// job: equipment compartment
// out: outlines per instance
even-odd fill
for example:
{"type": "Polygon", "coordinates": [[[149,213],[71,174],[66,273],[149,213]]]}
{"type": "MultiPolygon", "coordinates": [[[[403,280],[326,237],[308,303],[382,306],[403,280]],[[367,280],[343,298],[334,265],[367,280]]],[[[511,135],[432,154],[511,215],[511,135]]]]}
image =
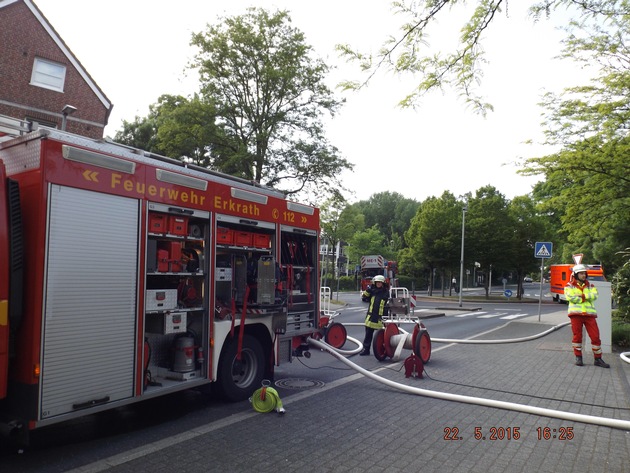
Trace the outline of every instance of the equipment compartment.
{"type": "Polygon", "coordinates": [[[209,235],[210,216],[208,212],[150,203],[148,207],[148,227],[146,269],[146,289],[144,325],[145,340],[149,354],[145,360],[145,390],[163,389],[175,384],[208,378],[204,353],[208,353],[209,345],[210,321],[208,315],[208,272],[206,255],[208,244],[203,235],[209,235]],[[167,222],[165,230],[157,233],[158,223],[167,222]]]}

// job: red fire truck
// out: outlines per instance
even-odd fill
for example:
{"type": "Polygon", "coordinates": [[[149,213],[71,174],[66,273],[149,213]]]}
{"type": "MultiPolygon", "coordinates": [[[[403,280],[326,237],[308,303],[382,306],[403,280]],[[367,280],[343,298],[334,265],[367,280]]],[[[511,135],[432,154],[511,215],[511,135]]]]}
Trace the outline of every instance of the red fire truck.
{"type": "Polygon", "coordinates": [[[0,139],[0,432],[27,441],[29,430],[190,388],[212,387],[229,400],[246,400],[273,373],[274,367],[308,350],[307,337],[319,331],[318,249],[319,245],[319,209],[290,201],[277,191],[191,165],[105,141],[99,141],[43,127],[16,137],[0,139]]]}
{"type": "Polygon", "coordinates": [[[372,278],[377,275],[383,275],[386,279],[387,284],[392,287],[397,285],[397,263],[394,261],[387,261],[382,255],[366,255],[361,257],[361,291],[365,291],[372,281],[372,278]]]}

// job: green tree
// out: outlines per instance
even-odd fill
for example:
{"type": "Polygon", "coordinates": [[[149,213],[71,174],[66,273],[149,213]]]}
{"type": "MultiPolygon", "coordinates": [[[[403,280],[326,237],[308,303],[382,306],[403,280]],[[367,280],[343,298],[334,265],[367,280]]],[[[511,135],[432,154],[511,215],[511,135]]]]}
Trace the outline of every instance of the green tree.
{"type": "Polygon", "coordinates": [[[167,156],[175,157],[200,166],[216,169],[220,167],[216,162],[219,157],[225,154],[226,140],[221,130],[216,124],[216,111],[213,104],[196,95],[189,99],[179,96],[162,95],[158,100],[157,113],[157,146],[167,156]]]}
{"type": "Polygon", "coordinates": [[[191,44],[200,49],[191,66],[199,71],[203,94],[216,104],[218,120],[228,135],[240,145],[237,157],[241,165],[242,177],[276,188],[290,194],[316,189],[319,195],[342,187],[338,177],[344,169],[352,169],[352,165],[338,154],[338,150],[328,143],[324,135],[322,119],[325,114],[333,116],[341,104],[324,83],[329,69],[323,61],[312,58],[312,48],[305,43],[303,33],[291,26],[287,11],[278,11],[272,14],[258,8],[251,8],[243,15],[225,18],[221,24],[208,27],[205,33],[194,33],[191,44]]]}
{"type": "Polygon", "coordinates": [[[156,117],[150,113],[148,117],[142,117],[136,116],[133,121],[129,121],[123,120],[122,130],[116,132],[114,138],[115,141],[137,149],[140,149],[151,152],[159,153],[156,146],[157,132],[157,126],[156,117]]]}
{"type": "Polygon", "coordinates": [[[214,106],[195,94],[191,99],[165,94],[158,98],[157,102],[149,107],[149,115],[144,118],[136,117],[134,122],[123,122],[123,130],[114,135],[116,141],[130,146],[213,169],[219,169],[232,174],[221,162],[222,157],[231,153],[228,139],[216,124],[216,111],[214,106]]]}
{"type": "MultiPolygon", "coordinates": [[[[333,264],[339,261],[341,255],[337,254],[338,245],[342,242],[344,229],[341,217],[345,201],[339,194],[325,201],[320,208],[320,224],[322,231],[322,238],[332,251],[331,255],[333,264]]],[[[328,264],[326,264],[325,272],[326,276],[328,275],[328,264]]],[[[339,267],[333,272],[338,275],[339,267]]]]}
{"type": "MultiPolygon", "coordinates": [[[[416,105],[418,99],[429,91],[452,87],[464,98],[467,104],[483,114],[492,108],[478,92],[477,86],[481,81],[485,59],[483,44],[490,37],[492,21],[501,13],[508,14],[508,0],[480,0],[469,10],[464,10],[468,5],[464,0],[425,0],[415,1],[397,0],[392,3],[394,12],[401,20],[399,35],[388,37],[377,54],[359,51],[346,44],[336,46],[338,51],[350,61],[356,62],[368,77],[359,81],[346,81],[341,85],[348,89],[357,89],[366,85],[381,68],[399,74],[412,74],[418,78],[418,84],[399,102],[403,106],[416,105]],[[467,19],[459,30],[458,44],[451,50],[442,51],[429,48],[431,32],[444,26],[438,22],[454,12],[467,14],[467,19]]],[[[572,0],[544,0],[531,3],[530,11],[533,21],[538,21],[541,17],[550,15],[556,10],[573,13],[574,22],[580,22],[586,26],[601,25],[614,19],[627,18],[629,11],[628,2],[624,0],[592,0],[588,2],[579,2],[572,0]]]]}
{"type": "Polygon", "coordinates": [[[461,247],[461,217],[462,203],[456,199],[454,195],[447,191],[439,198],[431,197],[422,202],[405,235],[405,240],[411,252],[403,252],[404,259],[401,263],[403,268],[413,267],[417,270],[418,264],[429,271],[429,294],[431,294],[435,285],[433,276],[435,271],[439,271],[442,282],[442,294],[447,286],[445,281],[449,281],[459,266],[461,247]]]}
{"type": "Polygon", "coordinates": [[[623,264],[612,280],[613,294],[614,299],[617,304],[618,312],[619,316],[630,323],[630,248],[626,248],[625,250],[620,252],[620,256],[625,260],[623,264]]]}
{"type": "Polygon", "coordinates": [[[413,199],[405,198],[401,193],[385,191],[380,193],[373,194],[367,201],[360,201],[354,204],[365,217],[365,225],[368,227],[376,226],[380,232],[384,235],[386,240],[396,251],[401,249],[404,245],[404,233],[407,229],[419,206],[419,203],[413,199]]]}
{"type": "Polygon", "coordinates": [[[552,237],[545,218],[537,212],[535,201],[529,196],[518,196],[508,203],[507,210],[509,219],[511,223],[511,236],[512,258],[510,262],[511,269],[515,270],[517,277],[517,297],[521,300],[523,293],[523,288],[522,284],[524,276],[535,271],[540,266],[534,255],[536,241],[547,241],[552,237]]]}
{"type": "Polygon", "coordinates": [[[350,242],[356,232],[365,230],[366,226],[365,221],[365,217],[355,205],[346,205],[343,209],[339,218],[340,235],[343,241],[350,242]]]}
{"type": "MultiPolygon", "coordinates": [[[[588,84],[565,89],[561,94],[549,93],[545,94],[542,104],[547,111],[544,123],[546,136],[550,144],[562,145],[579,142],[595,134],[610,139],[626,137],[630,118],[630,48],[628,44],[630,37],[630,6],[625,2],[625,14],[616,15],[612,14],[607,15],[607,21],[603,24],[596,22],[589,16],[570,23],[566,28],[567,37],[563,42],[564,46],[562,56],[577,62],[584,68],[597,68],[597,77],[588,84]]],[[[605,2],[614,5],[619,2],[605,2]]]]}
{"type": "Polygon", "coordinates": [[[561,95],[547,94],[543,104],[546,109],[545,125],[547,141],[562,148],[554,154],[526,161],[522,173],[543,175],[545,179],[544,189],[546,199],[541,202],[540,211],[558,216],[567,241],[563,248],[564,262],[569,261],[572,253],[585,253],[584,262],[602,262],[607,272],[613,271],[623,263],[619,250],[630,246],[630,164],[627,158],[630,148],[629,128],[630,120],[630,15],[610,15],[606,24],[602,25],[587,18],[573,22],[569,26],[563,54],[587,65],[597,65],[599,74],[590,84],[566,89],[561,95]]]}
{"type": "Polygon", "coordinates": [[[554,188],[554,192],[541,206],[542,211],[558,213],[569,244],[565,246],[565,258],[574,252],[585,253],[585,262],[606,261],[605,265],[612,267],[619,266],[620,258],[615,253],[630,244],[630,170],[630,164],[627,158],[630,152],[630,138],[615,139],[605,142],[601,136],[594,136],[581,142],[569,145],[561,152],[545,157],[528,160],[528,172],[543,174],[550,188],[554,188]]]}
{"type": "Polygon", "coordinates": [[[360,231],[356,232],[350,240],[349,256],[352,261],[359,261],[362,255],[382,255],[386,259],[393,259],[395,255],[389,246],[386,242],[386,237],[380,232],[376,226],[360,231]]]}
{"type": "Polygon", "coordinates": [[[488,185],[477,190],[474,197],[470,198],[468,202],[468,210],[466,218],[466,259],[472,258],[481,264],[480,269],[486,275],[485,282],[486,296],[489,296],[489,284],[492,284],[491,277],[501,276],[505,271],[510,269],[511,263],[515,258],[514,248],[511,244],[513,240],[512,228],[513,222],[509,219],[508,208],[508,202],[504,195],[492,186],[488,185]]]}

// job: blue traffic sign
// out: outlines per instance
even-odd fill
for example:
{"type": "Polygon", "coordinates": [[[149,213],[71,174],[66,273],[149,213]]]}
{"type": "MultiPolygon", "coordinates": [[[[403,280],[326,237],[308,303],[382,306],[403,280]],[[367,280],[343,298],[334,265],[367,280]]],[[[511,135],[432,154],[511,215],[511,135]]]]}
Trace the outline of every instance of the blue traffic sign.
{"type": "Polygon", "coordinates": [[[504,291],[504,295],[509,298],[510,297],[511,297],[513,293],[512,292],[512,291],[508,289],[504,291]]]}
{"type": "Polygon", "coordinates": [[[552,254],[553,242],[535,242],[535,258],[551,258],[552,254]]]}

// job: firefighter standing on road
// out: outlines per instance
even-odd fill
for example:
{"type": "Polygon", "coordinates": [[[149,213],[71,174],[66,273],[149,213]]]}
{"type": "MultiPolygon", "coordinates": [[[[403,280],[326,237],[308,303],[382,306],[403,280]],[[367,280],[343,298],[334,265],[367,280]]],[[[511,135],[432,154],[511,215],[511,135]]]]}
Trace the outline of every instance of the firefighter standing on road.
{"type": "Polygon", "coordinates": [[[598,290],[587,279],[587,267],[581,263],[572,268],[572,276],[569,282],[564,289],[564,293],[568,302],[568,315],[570,318],[573,335],[572,344],[577,366],[583,366],[582,345],[582,327],[584,326],[591,340],[595,366],[606,368],[610,367],[602,358],[601,342],[598,325],[596,320],[597,316],[596,310],[593,303],[598,297],[598,290]]]}
{"type": "Polygon", "coordinates": [[[364,298],[369,298],[368,304],[368,311],[365,320],[365,337],[363,343],[363,350],[359,356],[366,356],[370,354],[370,348],[373,336],[375,330],[383,328],[382,317],[387,314],[387,303],[389,299],[389,290],[385,283],[385,277],[381,275],[377,275],[372,279],[373,284],[366,289],[362,294],[364,298]]]}

